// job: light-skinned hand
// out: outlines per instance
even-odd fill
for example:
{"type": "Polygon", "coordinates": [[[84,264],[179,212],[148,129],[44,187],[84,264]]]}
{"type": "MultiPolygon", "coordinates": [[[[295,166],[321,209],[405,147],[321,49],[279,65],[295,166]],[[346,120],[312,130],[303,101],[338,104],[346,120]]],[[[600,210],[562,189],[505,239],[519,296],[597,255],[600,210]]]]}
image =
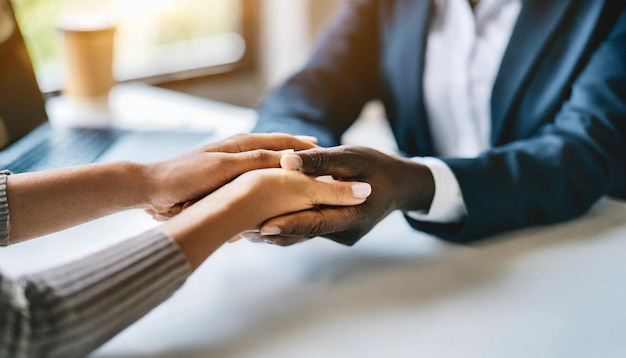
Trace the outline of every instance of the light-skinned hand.
{"type": "Polygon", "coordinates": [[[166,220],[180,213],[184,206],[203,197],[242,174],[252,170],[264,168],[278,168],[281,156],[288,150],[302,150],[316,147],[315,137],[297,137],[285,134],[240,134],[165,161],[144,165],[145,184],[148,200],[146,212],[161,221],[166,220]]]}
{"type": "Polygon", "coordinates": [[[267,219],[292,212],[300,212],[321,205],[344,207],[359,206],[364,203],[371,192],[371,187],[368,183],[355,182],[319,180],[298,171],[279,169],[254,170],[241,175],[230,183],[225,185],[188,208],[179,215],[162,225],[160,230],[174,239],[188,258],[192,268],[196,268],[210,253],[214,251],[229,238],[240,232],[257,228],[267,219]]]}
{"type": "Polygon", "coordinates": [[[368,232],[381,220],[394,210],[429,210],[434,194],[434,180],[428,168],[404,158],[387,155],[369,148],[349,146],[342,146],[328,149],[320,148],[302,151],[282,158],[281,163],[283,168],[300,171],[308,175],[319,176],[329,175],[340,180],[353,180],[371,183],[373,193],[363,205],[348,207],[318,207],[311,210],[290,214],[270,219],[261,226],[259,234],[245,232],[243,236],[254,241],[263,241],[277,245],[286,246],[317,236],[322,236],[343,244],[352,245],[368,232]]]}

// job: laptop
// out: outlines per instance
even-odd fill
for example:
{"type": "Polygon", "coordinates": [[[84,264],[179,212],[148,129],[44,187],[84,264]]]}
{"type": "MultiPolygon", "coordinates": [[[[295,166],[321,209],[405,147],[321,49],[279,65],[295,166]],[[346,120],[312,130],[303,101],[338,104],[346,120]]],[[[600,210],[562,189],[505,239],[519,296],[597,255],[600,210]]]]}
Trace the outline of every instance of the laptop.
{"type": "Polygon", "coordinates": [[[0,168],[19,173],[84,164],[99,161],[123,160],[150,161],[162,159],[176,155],[210,140],[211,132],[152,132],[120,130],[101,128],[54,128],[49,124],[43,96],[39,89],[31,61],[9,0],[0,0],[0,168]]]}

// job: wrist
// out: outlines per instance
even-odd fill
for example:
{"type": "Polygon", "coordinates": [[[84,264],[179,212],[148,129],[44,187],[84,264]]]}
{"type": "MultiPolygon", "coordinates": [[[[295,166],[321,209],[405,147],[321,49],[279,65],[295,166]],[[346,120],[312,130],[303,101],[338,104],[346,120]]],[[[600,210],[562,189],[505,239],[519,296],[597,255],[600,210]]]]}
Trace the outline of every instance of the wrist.
{"type": "Polygon", "coordinates": [[[399,175],[397,175],[397,189],[398,196],[396,201],[397,209],[404,211],[428,211],[432,203],[435,192],[435,183],[433,175],[430,169],[423,164],[417,163],[405,158],[398,158],[400,165],[399,175]]]}
{"type": "Polygon", "coordinates": [[[149,206],[156,187],[154,180],[148,169],[148,165],[129,161],[124,161],[116,163],[118,170],[119,179],[123,187],[123,198],[125,201],[124,206],[128,208],[144,208],[149,206]]]}
{"type": "Polygon", "coordinates": [[[188,260],[193,271],[207,258],[230,238],[250,228],[250,208],[245,203],[241,195],[231,196],[223,195],[230,193],[219,190],[204,198],[175,217],[160,226],[158,230],[171,238],[179,247],[188,260]]]}

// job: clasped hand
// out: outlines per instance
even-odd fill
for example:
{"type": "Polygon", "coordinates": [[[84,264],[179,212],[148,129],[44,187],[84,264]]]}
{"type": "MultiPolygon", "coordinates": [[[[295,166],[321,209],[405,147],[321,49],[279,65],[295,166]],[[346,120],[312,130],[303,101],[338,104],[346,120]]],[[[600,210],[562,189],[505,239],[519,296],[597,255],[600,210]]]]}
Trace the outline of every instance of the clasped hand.
{"type": "MultiPolygon", "coordinates": [[[[317,147],[313,138],[294,137],[286,134],[246,135],[236,136],[168,161],[154,164],[151,168],[151,180],[147,186],[153,193],[147,212],[158,220],[166,220],[180,213],[185,207],[248,172],[264,168],[280,168],[301,172],[309,176],[318,177],[318,181],[365,182],[372,186],[353,186],[354,197],[368,197],[364,203],[357,205],[346,202],[345,206],[325,205],[316,205],[304,211],[296,205],[293,211],[276,212],[276,217],[267,216],[250,232],[243,233],[240,237],[286,246],[317,236],[322,236],[343,244],[352,245],[368,232],[381,220],[394,210],[428,210],[434,194],[434,183],[430,169],[404,158],[390,156],[369,148],[344,146],[327,149],[317,147]],[[297,151],[291,153],[285,150],[297,151]]],[[[288,176],[277,179],[276,174],[266,173],[277,181],[275,187],[265,186],[270,195],[264,196],[265,200],[271,200],[273,191],[277,203],[293,199],[279,192],[280,181],[293,180],[288,176]]],[[[261,179],[258,174],[244,176],[248,185],[251,177],[261,179]]]]}
{"type": "Polygon", "coordinates": [[[355,243],[385,217],[394,210],[410,211],[415,210],[427,211],[430,207],[434,194],[434,180],[428,168],[405,158],[390,156],[369,148],[349,146],[342,146],[328,149],[318,148],[303,151],[282,157],[281,164],[283,168],[300,171],[308,175],[317,176],[330,176],[339,180],[363,181],[371,184],[372,193],[365,203],[357,206],[319,206],[314,209],[285,215],[268,220],[261,227],[259,232],[244,233],[239,238],[247,238],[253,241],[262,241],[277,245],[286,246],[303,241],[316,236],[322,236],[342,244],[351,245],[355,243]]]}
{"type": "Polygon", "coordinates": [[[159,221],[165,221],[180,213],[184,207],[209,194],[246,172],[267,168],[280,168],[279,161],[285,150],[301,150],[315,148],[315,137],[296,137],[285,134],[239,134],[216,143],[205,146],[165,161],[148,164],[144,168],[146,180],[144,179],[147,202],[144,206],[149,214],[159,221]]]}

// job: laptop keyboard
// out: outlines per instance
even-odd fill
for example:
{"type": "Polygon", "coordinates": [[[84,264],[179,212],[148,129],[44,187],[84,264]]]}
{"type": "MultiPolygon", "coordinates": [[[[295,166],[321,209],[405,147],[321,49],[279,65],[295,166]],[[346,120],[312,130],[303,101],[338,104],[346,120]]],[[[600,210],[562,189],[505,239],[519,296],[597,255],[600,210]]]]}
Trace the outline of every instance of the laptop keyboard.
{"type": "Polygon", "coordinates": [[[94,161],[99,156],[119,137],[120,133],[112,130],[94,129],[74,129],[70,130],[56,130],[43,141],[26,153],[20,156],[20,158],[5,167],[14,173],[29,172],[48,169],[65,167],[89,163],[94,161]]]}

